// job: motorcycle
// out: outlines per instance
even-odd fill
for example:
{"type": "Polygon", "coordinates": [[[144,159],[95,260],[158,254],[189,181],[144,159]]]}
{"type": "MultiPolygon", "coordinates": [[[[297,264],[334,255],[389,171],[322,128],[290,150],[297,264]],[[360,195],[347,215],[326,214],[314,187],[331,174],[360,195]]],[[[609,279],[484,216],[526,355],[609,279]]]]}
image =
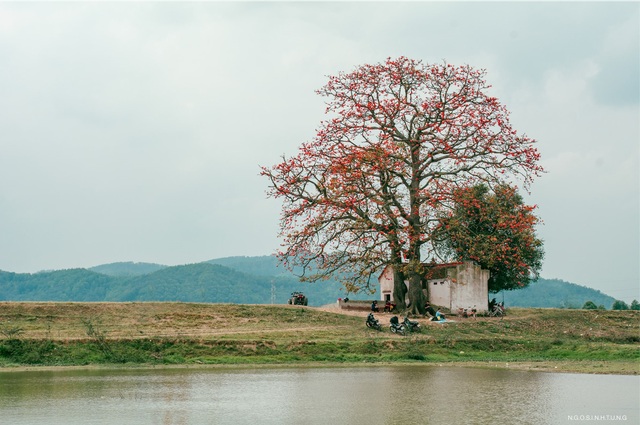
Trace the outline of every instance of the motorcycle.
{"type": "Polygon", "coordinates": [[[369,313],[369,314],[366,321],[366,325],[368,328],[372,328],[377,330],[381,332],[382,328],[378,321],[373,315],[373,313],[369,313]]]}
{"type": "Polygon", "coordinates": [[[421,328],[419,322],[415,321],[411,321],[407,315],[402,323],[409,332],[420,332],[421,328]]]}
{"type": "Polygon", "coordinates": [[[504,316],[505,312],[504,306],[503,303],[498,303],[493,306],[493,307],[489,312],[489,316],[492,317],[500,317],[504,316]]]}
{"type": "Polygon", "coordinates": [[[399,322],[398,318],[397,316],[393,316],[390,320],[390,329],[392,333],[400,334],[401,335],[405,335],[405,331],[406,329],[404,324],[399,322]]]}
{"type": "Polygon", "coordinates": [[[474,308],[469,307],[467,308],[459,308],[458,311],[458,316],[460,317],[469,318],[467,317],[472,317],[476,318],[477,312],[476,306],[472,307],[474,308]]]}

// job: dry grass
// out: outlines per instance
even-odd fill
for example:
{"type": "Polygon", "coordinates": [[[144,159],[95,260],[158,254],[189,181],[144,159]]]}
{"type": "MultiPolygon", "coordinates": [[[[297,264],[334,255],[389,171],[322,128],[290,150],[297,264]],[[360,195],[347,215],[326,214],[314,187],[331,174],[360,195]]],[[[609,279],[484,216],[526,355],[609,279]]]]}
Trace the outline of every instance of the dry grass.
{"type": "Polygon", "coordinates": [[[404,337],[390,333],[388,329],[390,314],[376,314],[383,326],[383,332],[369,330],[363,325],[367,312],[339,310],[332,306],[320,308],[279,305],[198,304],[192,303],[98,303],[2,302],[0,306],[0,365],[31,364],[99,364],[111,361],[141,363],[269,363],[332,362],[345,363],[452,362],[490,367],[520,367],[539,370],[636,374],[640,372],[640,313],[633,311],[600,311],[545,309],[511,309],[505,318],[458,319],[443,325],[417,317],[423,328],[423,332],[404,337]],[[55,347],[42,349],[42,355],[23,360],[16,355],[9,360],[10,348],[6,344],[10,339],[35,342],[50,341],[55,347]],[[68,350],[76,349],[61,360],[57,351],[68,350]]]}
{"type": "Polygon", "coordinates": [[[87,338],[85,321],[90,321],[108,335],[109,339],[125,339],[167,337],[200,337],[263,333],[263,334],[299,331],[311,331],[326,330],[328,325],[350,328],[351,323],[330,323],[320,309],[285,306],[179,303],[104,303],[0,302],[0,329],[17,327],[21,329],[20,338],[31,339],[50,339],[56,341],[67,341],[87,338]],[[295,314],[281,314],[288,309],[295,314]],[[318,317],[322,317],[320,326],[318,317]],[[307,313],[301,315],[301,310],[307,313]]]}

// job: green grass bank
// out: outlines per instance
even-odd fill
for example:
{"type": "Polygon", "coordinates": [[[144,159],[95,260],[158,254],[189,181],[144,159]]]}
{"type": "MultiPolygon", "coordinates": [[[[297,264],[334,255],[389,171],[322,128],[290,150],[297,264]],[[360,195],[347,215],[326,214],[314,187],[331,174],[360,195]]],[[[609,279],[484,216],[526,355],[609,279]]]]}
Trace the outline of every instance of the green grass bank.
{"type": "Polygon", "coordinates": [[[423,330],[403,337],[391,333],[388,328],[390,314],[377,314],[384,331],[369,330],[364,324],[366,313],[342,312],[336,309],[275,305],[166,303],[80,303],[2,302],[0,306],[0,371],[28,367],[117,365],[130,366],[260,365],[413,364],[452,364],[574,372],[640,374],[640,312],[549,309],[509,309],[506,318],[453,319],[452,323],[436,324],[419,317],[423,330]]]}

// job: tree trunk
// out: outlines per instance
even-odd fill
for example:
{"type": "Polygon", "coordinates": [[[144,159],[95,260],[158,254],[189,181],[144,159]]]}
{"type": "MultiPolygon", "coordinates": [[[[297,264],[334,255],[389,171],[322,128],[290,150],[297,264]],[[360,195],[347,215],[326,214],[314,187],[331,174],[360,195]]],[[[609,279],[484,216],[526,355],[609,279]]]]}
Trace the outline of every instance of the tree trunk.
{"type": "Polygon", "coordinates": [[[401,311],[406,309],[406,304],[405,299],[407,291],[407,287],[405,283],[404,275],[400,269],[399,271],[400,265],[398,264],[393,267],[394,274],[393,279],[394,279],[394,283],[393,298],[397,309],[401,311]]]}
{"type": "Polygon", "coordinates": [[[409,271],[409,286],[408,290],[409,295],[410,307],[407,312],[412,314],[421,315],[425,315],[425,299],[424,294],[422,288],[422,277],[420,273],[416,271],[409,271]]]}

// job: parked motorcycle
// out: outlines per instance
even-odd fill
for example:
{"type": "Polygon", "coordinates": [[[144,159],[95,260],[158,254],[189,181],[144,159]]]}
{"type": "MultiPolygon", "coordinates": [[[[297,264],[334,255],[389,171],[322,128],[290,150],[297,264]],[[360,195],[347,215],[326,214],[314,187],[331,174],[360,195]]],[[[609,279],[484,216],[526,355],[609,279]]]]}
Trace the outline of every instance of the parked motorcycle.
{"type": "Polygon", "coordinates": [[[369,328],[378,329],[376,330],[381,331],[382,329],[381,325],[380,325],[378,320],[374,317],[373,313],[369,313],[369,314],[366,321],[366,326],[369,328]]]}
{"type": "Polygon", "coordinates": [[[409,332],[420,332],[421,328],[419,322],[415,321],[411,321],[407,315],[402,323],[409,332]]]}
{"type": "Polygon", "coordinates": [[[476,318],[477,314],[477,310],[475,304],[473,308],[470,307],[466,308],[459,308],[458,311],[458,316],[466,318],[471,317],[476,318]]]}
{"type": "Polygon", "coordinates": [[[497,303],[490,308],[489,315],[491,317],[501,317],[505,315],[504,303],[497,303]]]}
{"type": "Polygon", "coordinates": [[[390,329],[392,333],[400,334],[401,335],[405,335],[405,331],[406,329],[404,324],[399,322],[398,318],[397,316],[393,316],[390,320],[390,329]]]}

